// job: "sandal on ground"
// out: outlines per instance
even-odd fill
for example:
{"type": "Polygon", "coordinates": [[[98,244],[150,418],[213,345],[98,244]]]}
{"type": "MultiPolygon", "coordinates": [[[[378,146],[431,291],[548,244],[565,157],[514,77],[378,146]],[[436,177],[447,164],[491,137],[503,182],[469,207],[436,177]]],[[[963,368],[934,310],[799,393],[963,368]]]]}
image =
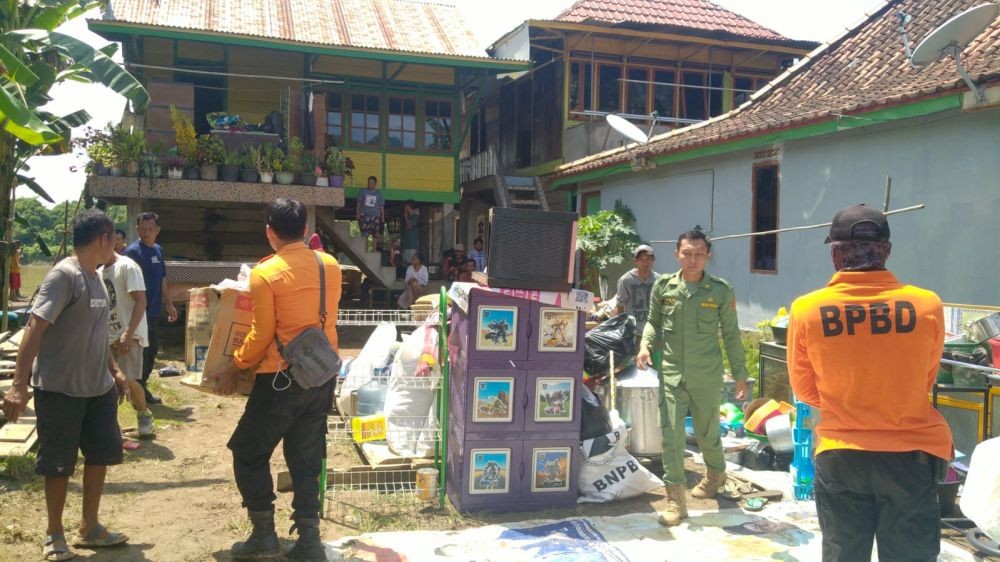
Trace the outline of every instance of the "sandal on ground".
{"type": "Polygon", "coordinates": [[[44,561],[63,561],[73,559],[78,555],[70,550],[63,534],[59,534],[47,535],[43,548],[42,556],[44,561]]]}
{"type": "Polygon", "coordinates": [[[129,539],[125,534],[109,532],[103,525],[98,524],[85,536],[78,533],[74,541],[74,546],[81,547],[103,547],[114,546],[126,543],[129,539]]]}

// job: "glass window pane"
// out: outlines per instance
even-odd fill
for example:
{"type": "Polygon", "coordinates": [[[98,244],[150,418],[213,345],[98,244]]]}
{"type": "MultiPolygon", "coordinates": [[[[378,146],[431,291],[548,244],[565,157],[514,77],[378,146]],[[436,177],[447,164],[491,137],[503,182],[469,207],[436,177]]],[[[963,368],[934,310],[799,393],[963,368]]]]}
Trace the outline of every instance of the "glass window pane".
{"type": "Polygon", "coordinates": [[[429,131],[424,133],[424,148],[427,150],[439,150],[438,143],[436,142],[437,138],[432,132],[429,131]]]}
{"type": "Polygon", "coordinates": [[[366,133],[364,127],[351,127],[351,143],[364,144],[366,143],[366,133]]]}
{"type": "Polygon", "coordinates": [[[403,148],[412,149],[416,147],[416,137],[415,133],[409,132],[404,132],[402,135],[403,144],[403,148]]]}
{"type": "Polygon", "coordinates": [[[612,66],[600,65],[598,87],[599,91],[598,100],[598,110],[608,112],[613,112],[620,111],[621,103],[621,84],[619,80],[621,77],[621,68],[617,66],[612,66]]]}
{"type": "Polygon", "coordinates": [[[404,115],[402,119],[402,128],[407,131],[416,131],[416,117],[412,115],[404,115]]]}
{"type": "Polygon", "coordinates": [[[340,93],[335,93],[331,92],[327,93],[326,100],[327,108],[330,109],[340,110],[342,106],[342,97],[340,93]]]}
{"type": "Polygon", "coordinates": [[[400,129],[401,123],[401,116],[399,115],[390,114],[388,117],[388,128],[391,130],[396,130],[400,129]]]}
{"type": "Polygon", "coordinates": [[[403,103],[403,113],[410,115],[416,115],[416,101],[412,99],[405,99],[403,103]]]}
{"type": "Polygon", "coordinates": [[[446,101],[442,101],[439,105],[439,116],[446,117],[450,118],[452,114],[451,109],[451,103],[446,101]]]}
{"type": "Polygon", "coordinates": [[[352,95],[352,110],[357,111],[363,111],[365,108],[365,97],[362,95],[352,95]]]}
{"type": "Polygon", "coordinates": [[[584,68],[584,83],[583,87],[584,91],[584,103],[583,110],[593,110],[593,105],[592,95],[593,87],[592,89],[593,81],[592,76],[593,70],[591,65],[585,63],[584,68]]]}
{"type": "MultiPolygon", "coordinates": [[[[684,106],[684,118],[704,120],[707,119],[705,89],[697,87],[684,87],[682,91],[684,106]]],[[[688,72],[683,72],[683,84],[686,86],[704,86],[704,75],[700,73],[688,72]]]]}
{"type": "Polygon", "coordinates": [[[370,129],[379,129],[379,114],[369,114],[371,113],[367,114],[366,113],[365,126],[370,129]]]}
{"type": "MultiPolygon", "coordinates": [[[[719,89],[708,90],[709,106],[710,116],[716,116],[722,114],[722,105],[723,91],[719,89]]],[[[722,88],[723,84],[723,77],[721,73],[713,73],[710,77],[709,85],[714,88],[722,88]]]]}
{"type": "Polygon", "coordinates": [[[674,117],[674,103],[676,87],[662,84],[675,84],[675,73],[671,71],[654,71],[654,81],[658,83],[653,89],[653,109],[662,117],[674,117]]]}
{"type": "Polygon", "coordinates": [[[389,113],[392,114],[394,113],[397,114],[401,112],[402,100],[399,98],[389,98],[388,109],[389,113]]]}
{"type": "Polygon", "coordinates": [[[631,81],[627,83],[627,100],[626,113],[639,115],[643,115],[648,113],[646,105],[649,88],[648,81],[648,70],[644,68],[641,69],[629,68],[627,77],[631,81]]]}

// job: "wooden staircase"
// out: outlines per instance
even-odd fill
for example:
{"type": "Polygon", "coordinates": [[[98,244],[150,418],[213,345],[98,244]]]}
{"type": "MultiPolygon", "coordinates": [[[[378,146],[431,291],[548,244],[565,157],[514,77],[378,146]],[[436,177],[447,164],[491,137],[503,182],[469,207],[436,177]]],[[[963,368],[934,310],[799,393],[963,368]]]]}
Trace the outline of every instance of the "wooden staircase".
{"type": "Polygon", "coordinates": [[[362,270],[366,277],[378,286],[396,290],[403,290],[403,282],[396,279],[396,268],[383,266],[381,253],[367,250],[367,241],[365,236],[352,237],[350,230],[350,221],[336,221],[332,209],[318,209],[316,217],[316,228],[321,229],[334,243],[337,250],[346,254],[353,264],[362,270]]]}
{"type": "Polygon", "coordinates": [[[495,176],[494,195],[498,207],[543,210],[548,210],[549,208],[544,190],[538,178],[534,177],[512,176],[495,176]]]}

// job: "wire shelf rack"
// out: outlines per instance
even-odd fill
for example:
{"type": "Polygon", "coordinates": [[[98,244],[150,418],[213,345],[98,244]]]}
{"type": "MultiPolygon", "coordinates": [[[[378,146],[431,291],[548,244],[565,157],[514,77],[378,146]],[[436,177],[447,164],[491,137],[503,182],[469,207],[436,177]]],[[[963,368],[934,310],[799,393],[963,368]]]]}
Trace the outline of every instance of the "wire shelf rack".
{"type": "Polygon", "coordinates": [[[427,322],[438,322],[438,312],[425,310],[380,309],[343,309],[338,311],[337,326],[376,326],[383,323],[393,323],[399,326],[419,326],[427,322]]]}

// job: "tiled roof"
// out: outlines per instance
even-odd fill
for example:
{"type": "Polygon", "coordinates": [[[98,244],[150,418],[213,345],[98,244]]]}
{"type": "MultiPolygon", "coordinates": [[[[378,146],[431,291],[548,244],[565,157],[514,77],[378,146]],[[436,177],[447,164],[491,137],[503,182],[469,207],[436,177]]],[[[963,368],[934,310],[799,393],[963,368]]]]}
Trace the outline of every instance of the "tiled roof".
{"type": "MultiPolygon", "coordinates": [[[[983,2],[980,0],[903,0],[885,4],[836,41],[819,47],[808,57],[751,97],[750,101],[729,113],[701,123],[654,137],[643,151],[643,155],[654,157],[737,139],[758,136],[790,127],[895,105],[948,92],[968,91],[951,58],[943,59],[920,69],[911,66],[904,52],[896,12],[902,10],[913,17],[907,28],[912,47],[950,17],[983,2]]],[[[962,58],[973,80],[979,84],[1000,79],[1000,17],[963,50],[962,58]]],[[[604,152],[562,165],[548,178],[552,180],[629,161],[635,149],[631,146],[604,152]]]]}
{"type": "Polygon", "coordinates": [[[274,39],[311,44],[375,49],[439,55],[486,58],[486,54],[455,6],[412,0],[111,0],[102,20],[168,28],[202,31],[274,39]]]}
{"type": "Polygon", "coordinates": [[[557,21],[574,22],[596,21],[617,24],[633,24],[665,26],[723,33],[754,38],[780,40],[785,38],[776,32],[742,16],[729,11],[706,0],[579,0],[556,18],[557,21]]]}

